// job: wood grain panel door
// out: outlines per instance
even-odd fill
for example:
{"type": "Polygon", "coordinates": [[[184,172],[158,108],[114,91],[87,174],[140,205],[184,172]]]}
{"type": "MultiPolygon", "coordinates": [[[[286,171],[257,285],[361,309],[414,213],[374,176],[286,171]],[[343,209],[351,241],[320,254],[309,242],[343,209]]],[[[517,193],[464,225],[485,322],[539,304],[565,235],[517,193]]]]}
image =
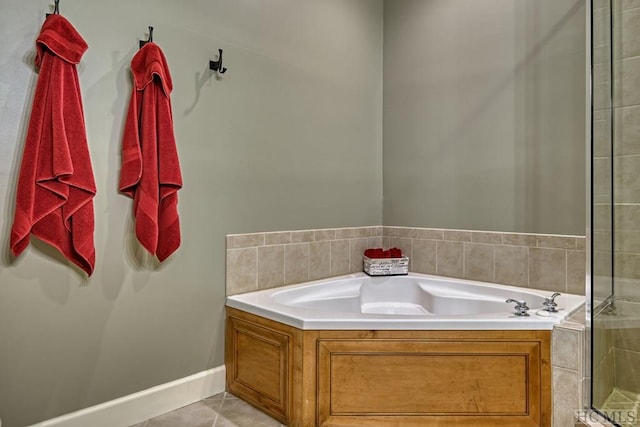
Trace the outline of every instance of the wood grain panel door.
{"type": "Polygon", "coordinates": [[[504,341],[479,341],[365,340],[356,339],[336,340],[318,340],[318,422],[321,426],[401,425],[506,426],[540,426],[542,421],[541,410],[541,350],[539,341],[508,342],[504,341]]]}
{"type": "Polygon", "coordinates": [[[262,409],[283,422],[287,422],[289,416],[290,378],[290,357],[292,337],[286,333],[263,327],[234,318],[228,318],[227,331],[227,351],[233,356],[227,359],[227,383],[228,391],[239,396],[262,409]]]}

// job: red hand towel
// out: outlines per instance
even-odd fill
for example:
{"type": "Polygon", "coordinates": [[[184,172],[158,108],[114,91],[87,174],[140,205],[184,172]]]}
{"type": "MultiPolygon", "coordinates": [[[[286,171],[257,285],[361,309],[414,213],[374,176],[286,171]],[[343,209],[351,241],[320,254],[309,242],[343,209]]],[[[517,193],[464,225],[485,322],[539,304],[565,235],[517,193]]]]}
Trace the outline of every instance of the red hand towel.
{"type": "Polygon", "coordinates": [[[134,199],[134,213],[136,224],[136,235],[143,247],[163,261],[173,253],[180,245],[180,228],[177,207],[177,191],[183,186],[174,134],[170,96],[172,89],[172,81],[164,55],[156,43],[150,42],[142,47],[133,58],[131,62],[134,84],[125,126],[122,150],[122,165],[120,177],[120,191],[134,199]]]}
{"type": "Polygon", "coordinates": [[[394,248],[389,249],[390,257],[393,258],[401,258],[402,256],[402,250],[396,247],[392,247],[394,248]]]}
{"type": "Polygon", "coordinates": [[[95,264],[93,200],[96,190],[87,143],[83,109],[76,66],[87,48],[87,44],[71,24],[58,13],[47,16],[36,42],[36,65],[40,68],[18,181],[15,214],[10,241],[12,253],[17,256],[28,246],[30,233],[55,247],[68,259],[91,275],[95,264]]]}

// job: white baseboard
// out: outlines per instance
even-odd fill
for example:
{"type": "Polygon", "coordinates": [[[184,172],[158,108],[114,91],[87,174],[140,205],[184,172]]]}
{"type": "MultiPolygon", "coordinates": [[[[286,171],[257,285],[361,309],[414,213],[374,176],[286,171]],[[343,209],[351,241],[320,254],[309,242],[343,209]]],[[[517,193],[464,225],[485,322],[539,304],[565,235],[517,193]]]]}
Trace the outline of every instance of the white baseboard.
{"type": "Polygon", "coordinates": [[[154,387],[100,404],[32,425],[32,427],[126,427],[198,401],[221,392],[225,391],[225,367],[224,365],[154,387]]]}

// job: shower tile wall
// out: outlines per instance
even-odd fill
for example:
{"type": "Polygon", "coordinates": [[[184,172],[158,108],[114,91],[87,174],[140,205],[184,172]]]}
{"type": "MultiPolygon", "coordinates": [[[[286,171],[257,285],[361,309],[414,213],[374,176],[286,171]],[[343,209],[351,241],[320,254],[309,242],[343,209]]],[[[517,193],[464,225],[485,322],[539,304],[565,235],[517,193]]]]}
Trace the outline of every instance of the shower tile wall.
{"type": "Polygon", "coordinates": [[[614,165],[614,231],[615,273],[616,279],[630,279],[620,281],[621,287],[616,286],[616,294],[621,296],[634,290],[627,287],[637,288],[640,280],[640,2],[636,1],[614,0],[613,26],[614,88],[614,165]]]}
{"type": "MultiPolygon", "coordinates": [[[[614,177],[614,267],[616,295],[620,297],[631,297],[637,301],[640,294],[640,2],[627,0],[615,0],[613,13],[614,101],[614,177]]],[[[615,387],[640,394],[640,346],[637,339],[638,327],[633,321],[612,328],[613,352],[608,356],[613,359],[615,387]]],[[[625,307],[635,305],[630,302],[622,302],[618,311],[629,310],[630,314],[637,316],[636,309],[625,307]]]]}
{"type": "Polygon", "coordinates": [[[565,236],[420,228],[374,226],[370,227],[256,233],[227,236],[227,294],[230,295],[362,271],[362,254],[367,247],[399,247],[410,259],[410,271],[561,292],[584,294],[585,268],[585,238],[578,236],[565,236]]]}

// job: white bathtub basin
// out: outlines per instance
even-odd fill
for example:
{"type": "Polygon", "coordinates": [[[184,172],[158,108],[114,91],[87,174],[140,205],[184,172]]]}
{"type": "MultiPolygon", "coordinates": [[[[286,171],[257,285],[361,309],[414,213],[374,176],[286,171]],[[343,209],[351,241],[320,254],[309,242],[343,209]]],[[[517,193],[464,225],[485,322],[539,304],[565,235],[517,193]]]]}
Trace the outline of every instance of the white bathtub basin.
{"type": "Polygon", "coordinates": [[[526,329],[549,329],[584,304],[584,296],[564,294],[557,298],[559,313],[549,313],[542,310],[542,302],[553,292],[412,273],[406,276],[371,277],[363,273],[350,275],[227,297],[227,306],[245,311],[302,329],[369,329],[373,330],[432,329],[479,330],[526,329]],[[528,317],[514,316],[513,303],[505,303],[507,299],[525,300],[530,309],[528,317]]]}

